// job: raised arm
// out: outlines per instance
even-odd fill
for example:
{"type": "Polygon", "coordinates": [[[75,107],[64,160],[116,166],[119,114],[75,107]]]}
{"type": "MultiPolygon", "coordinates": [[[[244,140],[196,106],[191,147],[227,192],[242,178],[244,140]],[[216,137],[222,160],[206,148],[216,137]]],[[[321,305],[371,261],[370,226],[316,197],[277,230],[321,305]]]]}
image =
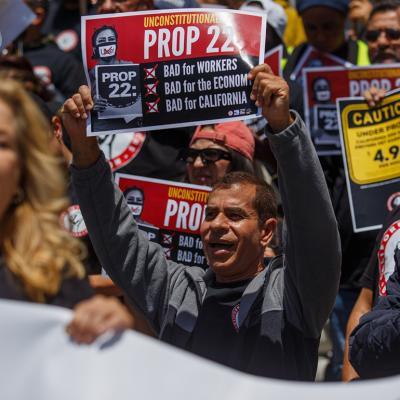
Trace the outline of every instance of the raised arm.
{"type": "Polygon", "coordinates": [[[102,266],[113,280],[126,294],[150,321],[158,333],[167,305],[170,289],[183,267],[177,264],[167,261],[161,247],[147,240],[147,236],[139,230],[119,188],[114,184],[110,168],[99,148],[96,137],[86,137],[86,121],[88,114],[93,108],[93,102],[88,86],[82,86],[77,94],[65,102],[63,109],[63,122],[71,138],[73,161],[71,168],[72,179],[85,222],[88,229],[90,238],[102,266]]]}
{"type": "Polygon", "coordinates": [[[292,323],[312,338],[318,338],[333,306],[339,283],[341,256],[340,244],[336,221],[321,166],[304,124],[296,113],[289,111],[289,91],[287,83],[281,78],[274,76],[268,66],[262,65],[253,69],[250,76],[254,81],[252,96],[256,100],[269,124],[269,139],[272,150],[278,162],[279,187],[285,216],[284,235],[284,248],[286,268],[285,275],[285,286],[290,289],[285,291],[285,306],[292,310],[288,314],[295,318],[292,323]]]}
{"type": "Polygon", "coordinates": [[[361,318],[360,323],[352,333],[349,342],[349,357],[351,363],[361,378],[376,378],[400,374],[400,364],[399,360],[400,354],[400,248],[397,248],[394,255],[396,262],[395,272],[390,277],[387,284],[387,295],[380,297],[375,307],[361,318]]]}
{"type": "Polygon", "coordinates": [[[344,355],[343,364],[342,377],[342,381],[350,381],[358,378],[358,375],[352,366],[349,360],[349,339],[351,334],[355,328],[359,323],[361,317],[371,310],[373,301],[373,293],[371,289],[366,288],[362,288],[359,296],[354,306],[349,318],[346,329],[346,338],[344,355]]]}

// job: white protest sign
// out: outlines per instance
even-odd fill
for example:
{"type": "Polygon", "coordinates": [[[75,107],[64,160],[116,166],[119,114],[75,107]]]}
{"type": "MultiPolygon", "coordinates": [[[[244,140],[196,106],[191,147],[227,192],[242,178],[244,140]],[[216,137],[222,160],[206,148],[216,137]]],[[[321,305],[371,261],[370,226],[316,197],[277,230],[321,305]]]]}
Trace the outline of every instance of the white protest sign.
{"type": "Polygon", "coordinates": [[[216,364],[135,332],[126,332],[115,340],[102,340],[92,346],[78,345],[72,342],[65,332],[65,325],[71,317],[71,312],[63,308],[2,300],[0,304],[0,316],[2,323],[0,331],[0,398],[10,400],[38,399],[43,400],[111,399],[126,400],[138,399],[193,400],[260,400],[273,399],[286,400],[352,400],[356,399],[371,400],[384,396],[386,400],[395,400],[399,399],[400,377],[349,384],[334,383],[324,384],[287,382],[250,376],[216,364]]]}

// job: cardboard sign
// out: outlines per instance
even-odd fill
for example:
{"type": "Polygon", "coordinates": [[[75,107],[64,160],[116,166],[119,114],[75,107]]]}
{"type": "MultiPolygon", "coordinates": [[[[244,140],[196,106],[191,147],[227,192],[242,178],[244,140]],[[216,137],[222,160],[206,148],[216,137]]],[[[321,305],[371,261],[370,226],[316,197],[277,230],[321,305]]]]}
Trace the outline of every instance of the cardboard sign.
{"type": "Polygon", "coordinates": [[[200,236],[200,226],[204,218],[204,213],[210,189],[207,187],[148,178],[117,173],[116,181],[123,193],[140,229],[147,233],[149,240],[160,244],[163,248],[165,255],[171,260],[190,266],[195,265],[207,268],[207,263],[202,250],[203,246],[200,236]]]}
{"type": "Polygon", "coordinates": [[[21,0],[0,0],[0,52],[24,31],[31,23],[36,16],[28,6],[21,0]]]}
{"type": "Polygon", "coordinates": [[[400,202],[400,89],[389,93],[378,108],[370,108],[363,98],[341,98],[337,100],[337,110],[340,117],[340,135],[344,157],[348,190],[354,231],[357,232],[381,228],[386,214],[400,202]]]}
{"type": "Polygon", "coordinates": [[[260,111],[250,99],[252,82],[246,78],[251,68],[263,62],[264,56],[266,18],[265,14],[224,10],[189,9],[88,16],[82,18],[82,40],[84,67],[95,98],[95,109],[88,120],[88,136],[109,133],[143,131],[251,118],[260,115],[260,111]],[[129,75],[134,71],[136,76],[129,75]]]}
{"type": "Polygon", "coordinates": [[[303,70],[304,92],[304,110],[306,123],[311,133],[318,155],[336,155],[341,154],[341,150],[339,134],[338,118],[336,110],[336,99],[340,97],[351,97],[360,96],[372,86],[379,88],[384,88],[387,92],[400,86],[400,64],[393,64],[389,65],[380,65],[364,67],[357,67],[345,68],[341,67],[319,68],[307,68],[303,70]]]}

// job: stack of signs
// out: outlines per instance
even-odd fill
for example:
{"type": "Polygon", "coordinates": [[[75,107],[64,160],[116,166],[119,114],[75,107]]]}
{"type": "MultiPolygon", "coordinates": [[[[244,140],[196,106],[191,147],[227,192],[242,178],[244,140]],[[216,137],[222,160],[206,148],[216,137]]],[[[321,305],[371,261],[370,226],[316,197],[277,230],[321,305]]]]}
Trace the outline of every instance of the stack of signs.
{"type": "Polygon", "coordinates": [[[84,67],[95,99],[95,109],[88,120],[88,135],[125,132],[142,131],[250,118],[257,116],[261,113],[250,98],[252,82],[246,78],[250,69],[264,60],[266,21],[265,13],[260,14],[227,10],[184,9],[82,17],[82,38],[84,67]]]}
{"type": "Polygon", "coordinates": [[[304,89],[304,110],[306,123],[311,133],[318,155],[336,155],[341,154],[341,150],[339,134],[338,119],[336,109],[336,99],[340,97],[349,97],[360,96],[368,89],[372,86],[379,88],[383,88],[388,91],[400,87],[400,65],[396,64],[374,66],[345,68],[341,67],[319,68],[305,68],[303,71],[304,89]]]}
{"type": "Polygon", "coordinates": [[[354,231],[359,232],[381,228],[387,212],[392,210],[396,206],[400,205],[400,90],[398,89],[387,94],[381,105],[376,108],[370,108],[363,98],[342,98],[337,100],[337,111],[340,117],[340,133],[345,163],[347,183],[354,231]]]}
{"type": "Polygon", "coordinates": [[[116,181],[123,193],[140,229],[147,233],[149,240],[161,244],[167,258],[179,263],[192,266],[207,267],[207,262],[203,253],[203,246],[200,236],[200,226],[203,220],[210,189],[207,187],[142,177],[117,173],[116,181]]]}

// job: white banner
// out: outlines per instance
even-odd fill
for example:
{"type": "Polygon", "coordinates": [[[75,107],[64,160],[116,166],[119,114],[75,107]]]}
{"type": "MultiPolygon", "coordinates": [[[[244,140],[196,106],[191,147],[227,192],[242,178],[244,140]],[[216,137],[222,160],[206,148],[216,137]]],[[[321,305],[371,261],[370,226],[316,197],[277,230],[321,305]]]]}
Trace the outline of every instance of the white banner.
{"type": "Polygon", "coordinates": [[[375,400],[383,397],[387,400],[399,399],[400,378],[396,378],[350,384],[321,384],[288,382],[254,377],[221,366],[134,332],[126,332],[118,338],[103,337],[92,346],[74,344],[65,333],[65,326],[71,317],[71,311],[62,308],[2,300],[0,304],[1,327],[0,332],[0,400],[81,400],[131,400],[136,399],[189,400],[275,400],[358,400],[375,400]]]}

